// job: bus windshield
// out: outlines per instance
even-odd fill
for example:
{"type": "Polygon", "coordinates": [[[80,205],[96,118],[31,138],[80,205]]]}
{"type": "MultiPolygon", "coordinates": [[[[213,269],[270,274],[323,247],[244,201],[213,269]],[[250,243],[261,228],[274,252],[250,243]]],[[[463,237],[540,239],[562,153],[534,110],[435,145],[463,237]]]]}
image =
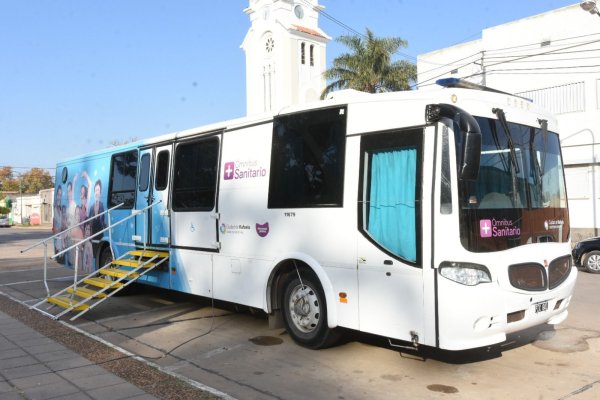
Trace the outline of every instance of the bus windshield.
{"type": "Polygon", "coordinates": [[[482,145],[480,167],[478,179],[474,181],[459,181],[459,195],[461,203],[461,242],[466,249],[476,252],[494,251],[506,249],[529,243],[544,242],[566,242],[569,236],[567,202],[559,138],[557,134],[538,127],[532,127],[508,122],[505,124],[499,119],[476,117],[482,133],[482,145]]]}

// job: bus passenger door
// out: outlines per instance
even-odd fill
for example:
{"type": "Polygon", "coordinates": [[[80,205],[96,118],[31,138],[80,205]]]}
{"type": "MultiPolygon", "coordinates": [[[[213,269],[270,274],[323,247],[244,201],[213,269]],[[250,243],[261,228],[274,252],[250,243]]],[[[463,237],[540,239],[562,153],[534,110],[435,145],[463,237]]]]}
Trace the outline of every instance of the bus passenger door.
{"type": "Polygon", "coordinates": [[[216,207],[217,203],[218,175],[221,139],[220,134],[178,143],[175,148],[173,178],[171,227],[172,239],[172,246],[188,250],[218,251],[219,247],[217,233],[218,216],[216,207]]]}
{"type": "Polygon", "coordinates": [[[169,200],[171,145],[166,145],[140,150],[140,169],[138,177],[136,204],[136,210],[142,210],[154,203],[153,207],[136,217],[136,244],[143,245],[145,239],[145,244],[151,246],[166,246],[170,244],[169,200]]]}
{"type": "Polygon", "coordinates": [[[423,130],[409,130],[362,136],[361,143],[359,210],[359,226],[357,254],[359,293],[359,318],[360,330],[402,340],[411,341],[415,335],[424,337],[423,274],[422,265],[421,226],[422,146],[423,130]]]}

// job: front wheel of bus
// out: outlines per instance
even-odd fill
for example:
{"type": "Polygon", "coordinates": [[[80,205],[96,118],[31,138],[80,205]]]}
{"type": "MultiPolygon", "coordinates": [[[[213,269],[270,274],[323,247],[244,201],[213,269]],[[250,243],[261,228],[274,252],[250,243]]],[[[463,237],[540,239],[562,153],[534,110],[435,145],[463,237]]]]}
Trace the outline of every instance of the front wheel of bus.
{"type": "Polygon", "coordinates": [[[292,273],[288,277],[285,284],[281,302],[283,310],[284,322],[288,332],[295,342],[305,347],[316,349],[332,346],[339,339],[339,334],[327,326],[327,309],[324,293],[318,280],[313,274],[302,273],[300,279],[296,273],[292,273]]]}
{"type": "Polygon", "coordinates": [[[591,251],[583,256],[582,260],[582,264],[588,272],[593,273],[600,273],[600,251],[591,251]]]}

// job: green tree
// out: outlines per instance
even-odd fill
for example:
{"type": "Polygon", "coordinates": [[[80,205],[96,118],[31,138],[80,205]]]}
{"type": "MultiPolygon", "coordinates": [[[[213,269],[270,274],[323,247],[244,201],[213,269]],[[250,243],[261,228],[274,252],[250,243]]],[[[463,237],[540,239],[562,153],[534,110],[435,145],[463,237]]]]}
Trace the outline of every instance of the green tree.
{"type": "Polygon", "coordinates": [[[320,98],[325,98],[327,94],[333,91],[343,89],[352,89],[372,93],[406,90],[410,89],[410,84],[416,80],[416,66],[408,61],[392,61],[392,57],[399,49],[407,46],[407,42],[399,37],[381,38],[376,37],[367,27],[365,36],[351,35],[345,35],[335,39],[350,49],[350,53],[345,53],[334,59],[332,68],[325,71],[324,75],[327,80],[332,82],[326,86],[320,98]]]}
{"type": "Polygon", "coordinates": [[[39,168],[34,168],[20,175],[16,175],[11,167],[5,166],[0,168],[0,191],[10,192],[37,193],[43,189],[53,188],[53,181],[52,177],[47,170],[39,168]]]}
{"type": "Polygon", "coordinates": [[[15,179],[15,175],[13,171],[12,167],[6,166],[2,166],[4,167],[0,167],[0,190],[2,191],[11,192],[9,191],[18,192],[19,190],[19,183],[17,179],[15,179]]]}
{"type": "Polygon", "coordinates": [[[52,177],[47,170],[39,168],[33,168],[21,176],[22,182],[22,189],[23,193],[37,193],[41,190],[51,188],[53,187],[53,181],[52,177]]]}

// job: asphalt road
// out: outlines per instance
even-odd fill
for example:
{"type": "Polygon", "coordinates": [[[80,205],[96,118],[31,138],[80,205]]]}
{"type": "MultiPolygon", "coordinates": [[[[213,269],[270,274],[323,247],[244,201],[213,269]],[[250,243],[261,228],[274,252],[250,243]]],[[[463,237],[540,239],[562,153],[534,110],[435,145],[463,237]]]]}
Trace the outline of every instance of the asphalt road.
{"type": "MultiPolygon", "coordinates": [[[[568,320],[557,327],[545,326],[512,336],[507,342],[488,351],[451,353],[426,350],[417,355],[401,353],[389,347],[381,338],[348,332],[346,343],[328,350],[313,351],[296,346],[283,329],[269,329],[266,317],[263,313],[230,304],[212,304],[211,300],[163,290],[144,288],[110,300],[73,322],[64,319],[68,324],[142,357],[160,368],[216,389],[238,399],[476,399],[600,399],[600,320],[598,316],[600,276],[580,272],[568,320]]],[[[46,294],[42,280],[43,251],[37,250],[21,255],[19,249],[50,235],[48,230],[0,229],[0,292],[19,302],[31,304],[46,294]]],[[[72,272],[54,264],[49,264],[49,287],[54,290],[64,287],[72,272]]]]}

